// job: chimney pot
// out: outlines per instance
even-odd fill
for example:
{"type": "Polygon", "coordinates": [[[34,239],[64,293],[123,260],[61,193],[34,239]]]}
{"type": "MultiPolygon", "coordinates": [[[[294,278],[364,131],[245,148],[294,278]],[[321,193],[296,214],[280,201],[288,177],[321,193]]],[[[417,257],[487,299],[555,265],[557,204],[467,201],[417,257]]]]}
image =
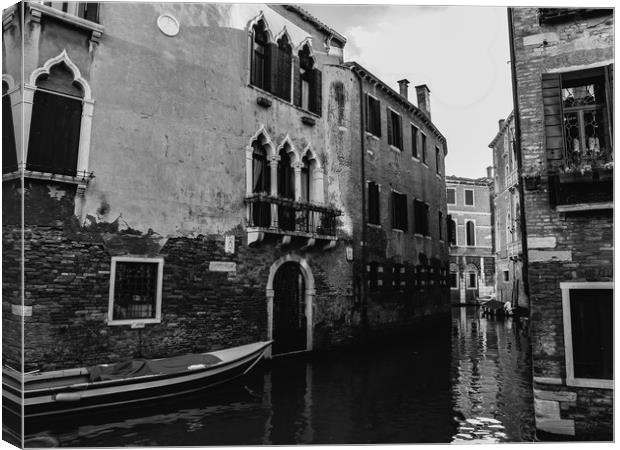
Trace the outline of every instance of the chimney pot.
{"type": "Polygon", "coordinates": [[[415,86],[417,97],[418,108],[425,112],[429,118],[431,117],[430,98],[430,90],[426,84],[415,86]]]}
{"type": "Polygon", "coordinates": [[[488,166],[486,170],[487,170],[487,179],[492,180],[493,180],[493,166],[488,166]]]}
{"type": "Polygon", "coordinates": [[[403,79],[398,81],[399,86],[400,90],[400,95],[403,97],[408,100],[408,86],[410,82],[406,79],[403,79]]]}

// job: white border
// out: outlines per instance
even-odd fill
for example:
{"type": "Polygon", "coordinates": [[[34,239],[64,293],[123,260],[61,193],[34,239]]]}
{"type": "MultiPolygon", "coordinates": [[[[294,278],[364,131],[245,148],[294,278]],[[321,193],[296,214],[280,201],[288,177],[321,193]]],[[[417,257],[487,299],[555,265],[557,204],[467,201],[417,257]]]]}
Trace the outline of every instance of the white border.
{"type": "Polygon", "coordinates": [[[163,267],[164,261],[162,257],[157,257],[153,258],[134,256],[113,256],[111,262],[109,297],[107,323],[109,325],[125,325],[144,324],[161,323],[161,318],[162,291],[163,275],[163,267]],[[157,276],[156,301],[156,309],[154,318],[144,319],[131,319],[113,320],[113,313],[115,280],[116,262],[125,262],[158,263],[157,276]]]}

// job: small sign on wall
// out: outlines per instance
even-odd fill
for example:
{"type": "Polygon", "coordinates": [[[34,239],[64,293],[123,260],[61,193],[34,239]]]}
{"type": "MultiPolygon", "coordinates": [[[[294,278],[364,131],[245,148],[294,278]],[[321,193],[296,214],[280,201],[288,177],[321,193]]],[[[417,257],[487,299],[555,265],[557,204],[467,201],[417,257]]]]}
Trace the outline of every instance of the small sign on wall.
{"type": "Polygon", "coordinates": [[[225,253],[230,254],[234,254],[235,252],[235,236],[231,235],[225,235],[225,253]]]}
{"type": "Polygon", "coordinates": [[[353,259],[353,248],[350,246],[346,246],[346,260],[348,261],[352,261],[353,259]]]}
{"type": "Polygon", "coordinates": [[[216,272],[236,272],[236,263],[234,262],[215,261],[211,261],[209,264],[209,271],[216,272]]]}
{"type": "Polygon", "coordinates": [[[25,317],[29,317],[32,316],[32,306],[17,305],[13,304],[12,306],[11,304],[12,314],[25,317]]]}

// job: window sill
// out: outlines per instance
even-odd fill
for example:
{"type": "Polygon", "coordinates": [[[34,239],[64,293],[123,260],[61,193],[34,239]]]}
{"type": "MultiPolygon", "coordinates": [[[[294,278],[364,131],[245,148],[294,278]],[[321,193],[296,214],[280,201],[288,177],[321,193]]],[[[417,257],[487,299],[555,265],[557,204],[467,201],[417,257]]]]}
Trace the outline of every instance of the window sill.
{"type": "Polygon", "coordinates": [[[112,320],[108,321],[106,325],[113,326],[118,326],[129,325],[133,328],[141,328],[147,324],[152,324],[161,323],[161,318],[153,318],[151,319],[138,319],[130,320],[132,319],[112,320]]]}
{"type": "Polygon", "coordinates": [[[420,161],[421,160],[417,157],[413,156],[410,158],[414,161],[419,163],[420,161]]]}
{"type": "Polygon", "coordinates": [[[556,205],[556,211],[561,213],[585,211],[614,209],[613,202],[603,202],[599,203],[584,203],[565,205],[556,205]]]}
{"type": "MultiPolygon", "coordinates": [[[[248,83],[247,87],[267,97],[267,100],[275,100],[283,104],[291,107],[299,111],[316,119],[320,119],[322,117],[316,113],[303,108],[296,105],[292,102],[281,98],[272,93],[250,83],[248,83]]],[[[258,97],[257,102],[258,104],[258,97]]]]}
{"type": "Polygon", "coordinates": [[[392,145],[394,144],[389,144],[389,148],[393,151],[400,153],[398,154],[402,153],[402,150],[396,146],[392,145]]]}
{"type": "Polygon", "coordinates": [[[372,228],[378,229],[382,229],[382,226],[380,224],[376,224],[368,222],[367,221],[367,226],[371,227],[372,228]]]}
{"type": "Polygon", "coordinates": [[[396,228],[392,228],[392,231],[399,233],[405,233],[405,231],[401,229],[396,228]]]}
{"type": "Polygon", "coordinates": [[[378,141],[380,141],[380,137],[375,135],[372,133],[368,131],[365,131],[366,138],[367,137],[368,137],[378,141]]]}
{"type": "Polygon", "coordinates": [[[35,22],[40,22],[42,16],[45,15],[91,32],[91,41],[98,42],[103,34],[104,30],[103,26],[97,23],[66,13],[45,5],[38,3],[30,2],[28,3],[32,17],[35,22]]]}
{"type": "Polygon", "coordinates": [[[83,174],[76,176],[54,174],[52,173],[42,172],[27,170],[19,170],[14,172],[3,174],[2,181],[7,181],[21,178],[23,176],[24,178],[58,182],[76,185],[78,194],[83,194],[90,181],[94,176],[93,172],[88,173],[84,172],[83,174]]]}
{"type": "Polygon", "coordinates": [[[421,163],[424,167],[429,168],[429,167],[426,162],[422,161],[421,163]]]}

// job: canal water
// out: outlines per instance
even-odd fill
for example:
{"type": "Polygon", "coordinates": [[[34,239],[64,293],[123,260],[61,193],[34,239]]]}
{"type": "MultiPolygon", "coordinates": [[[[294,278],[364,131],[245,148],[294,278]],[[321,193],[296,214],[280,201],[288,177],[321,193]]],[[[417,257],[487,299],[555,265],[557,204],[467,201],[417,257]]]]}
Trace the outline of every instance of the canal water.
{"type": "Polygon", "coordinates": [[[442,337],[428,335],[408,338],[398,344],[383,345],[360,351],[349,351],[298,358],[281,358],[260,366],[242,380],[188,397],[99,415],[27,426],[26,446],[180,446],[286,444],[454,443],[534,441],[534,432],[530,356],[527,327],[511,319],[499,320],[481,317],[477,308],[453,308],[451,335],[442,337]]]}

